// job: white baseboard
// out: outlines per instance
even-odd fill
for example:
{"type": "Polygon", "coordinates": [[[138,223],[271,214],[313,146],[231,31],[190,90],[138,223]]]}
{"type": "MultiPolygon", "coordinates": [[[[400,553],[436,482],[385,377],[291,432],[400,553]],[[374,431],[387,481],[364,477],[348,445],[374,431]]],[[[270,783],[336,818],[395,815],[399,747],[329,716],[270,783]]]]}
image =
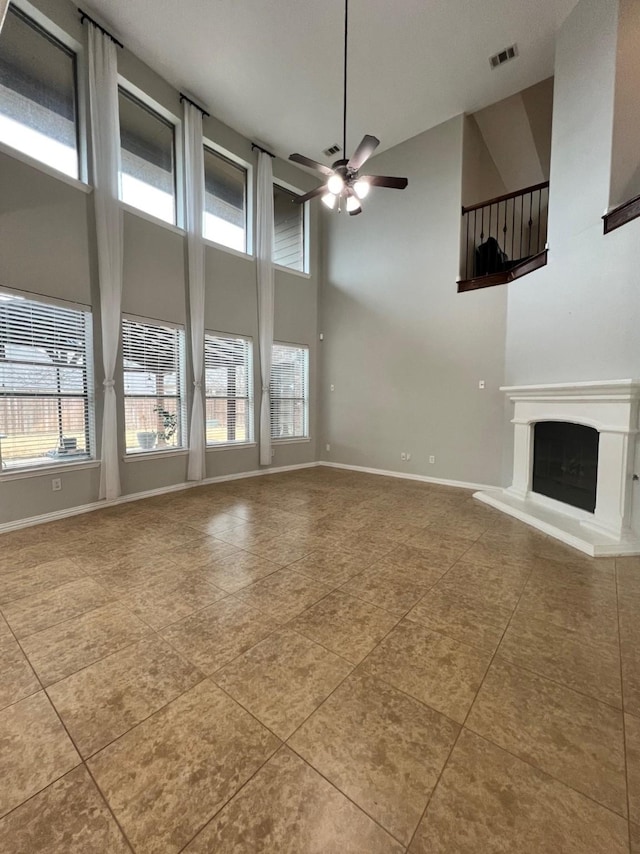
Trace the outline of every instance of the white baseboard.
{"type": "Polygon", "coordinates": [[[317,465],[371,474],[392,477],[459,488],[479,490],[493,489],[498,488],[490,485],[431,477],[423,475],[387,470],[378,469],[367,467],[324,461],[320,461],[317,465]]]}
{"type": "Polygon", "coordinates": [[[281,473],[296,470],[316,467],[320,463],[314,462],[283,466],[224,475],[208,478],[201,481],[185,482],[151,490],[124,495],[112,500],[101,500],[83,505],[76,506],[19,520],[0,524],[0,534],[95,511],[105,508],[205,485],[254,477],[281,473]]]}

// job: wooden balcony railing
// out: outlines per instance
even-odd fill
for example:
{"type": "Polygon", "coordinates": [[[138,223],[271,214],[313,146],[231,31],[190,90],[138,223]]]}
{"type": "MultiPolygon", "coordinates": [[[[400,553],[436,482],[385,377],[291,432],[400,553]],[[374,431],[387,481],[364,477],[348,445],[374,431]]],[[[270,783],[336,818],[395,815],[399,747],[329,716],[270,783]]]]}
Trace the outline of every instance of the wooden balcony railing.
{"type": "Polygon", "coordinates": [[[462,253],[461,276],[457,286],[459,292],[505,283],[546,264],[546,255],[549,190],[548,181],[471,206],[462,208],[462,253]]]}

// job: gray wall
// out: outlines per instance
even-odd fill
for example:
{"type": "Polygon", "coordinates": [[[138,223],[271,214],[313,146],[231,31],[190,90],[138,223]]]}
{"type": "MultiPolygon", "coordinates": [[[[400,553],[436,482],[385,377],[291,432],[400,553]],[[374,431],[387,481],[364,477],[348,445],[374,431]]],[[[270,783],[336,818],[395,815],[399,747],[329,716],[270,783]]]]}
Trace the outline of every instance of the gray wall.
{"type": "MultiPolygon", "coordinates": [[[[354,218],[327,211],[325,223],[329,247],[322,294],[322,421],[320,449],[322,459],[341,463],[471,482],[500,483],[501,471],[502,396],[498,389],[503,377],[506,295],[500,288],[457,295],[455,282],[458,277],[464,119],[460,116],[383,153],[371,161],[370,173],[408,176],[409,184],[406,191],[374,190],[364,204],[364,213],[354,218]],[[401,451],[411,452],[412,461],[401,463],[401,451]],[[485,391],[477,388],[480,379],[486,382],[485,391]]],[[[481,191],[466,177],[465,195],[481,191]]],[[[478,162],[489,155],[477,153],[478,162]]]]}
{"type": "MultiPolygon", "coordinates": [[[[0,285],[86,304],[93,305],[96,337],[95,366],[97,423],[100,419],[102,374],[98,317],[98,299],[92,195],[0,151],[0,285]]],[[[123,312],[185,324],[186,315],[185,236],[125,210],[123,312]]],[[[275,339],[306,345],[310,347],[310,441],[275,445],[274,466],[311,462],[316,459],[316,389],[319,226],[317,208],[310,211],[310,276],[276,270],[275,339]]],[[[206,251],[206,328],[215,331],[248,335],[254,338],[256,413],[258,409],[260,387],[257,324],[256,268],[254,259],[208,245],[206,251]]],[[[0,524],[94,502],[98,496],[99,473],[97,467],[62,473],[62,492],[51,491],[51,472],[0,482],[0,524]]],[[[186,481],[187,455],[124,460],[123,412],[120,406],[121,477],[124,494],[171,486],[186,481]]],[[[178,118],[182,113],[178,92],[128,51],[119,51],[119,73],[178,118]]],[[[259,469],[257,447],[211,450],[207,452],[207,476],[214,477],[259,469]]],[[[204,121],[204,136],[252,164],[257,162],[249,141],[211,116],[204,121]]],[[[75,8],[65,0],[35,0],[42,12],[84,46],[86,34],[75,8]]],[[[313,178],[290,164],[276,159],[273,176],[305,191],[316,185],[313,178]]],[[[115,388],[122,388],[120,376],[115,388]]]]}
{"type": "Polygon", "coordinates": [[[601,217],[608,206],[612,149],[613,103],[616,62],[617,0],[582,0],[562,27],[557,44],[549,212],[549,261],[546,267],[509,285],[507,330],[506,377],[508,384],[540,383],[623,378],[637,376],[640,363],[639,304],[640,272],[637,262],[637,249],[640,236],[640,219],[604,237],[601,217]]]}

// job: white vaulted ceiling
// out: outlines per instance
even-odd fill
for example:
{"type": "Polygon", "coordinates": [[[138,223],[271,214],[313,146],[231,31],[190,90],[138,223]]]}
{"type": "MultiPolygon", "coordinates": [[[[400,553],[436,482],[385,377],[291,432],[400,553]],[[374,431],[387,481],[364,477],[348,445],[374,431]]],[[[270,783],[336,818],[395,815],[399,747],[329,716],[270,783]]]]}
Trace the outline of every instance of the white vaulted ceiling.
{"type": "MultiPolygon", "coordinates": [[[[248,137],[265,142],[283,157],[296,150],[323,161],[322,149],[342,140],[342,64],[344,0],[93,0],[87,7],[119,36],[126,46],[177,88],[187,92],[208,107],[213,114],[248,137]]],[[[475,111],[552,75],[555,33],[578,0],[350,0],[348,152],[352,150],[366,131],[381,138],[381,151],[463,112],[475,111]],[[489,68],[489,56],[517,41],[520,57],[493,71],[489,68]]]]}

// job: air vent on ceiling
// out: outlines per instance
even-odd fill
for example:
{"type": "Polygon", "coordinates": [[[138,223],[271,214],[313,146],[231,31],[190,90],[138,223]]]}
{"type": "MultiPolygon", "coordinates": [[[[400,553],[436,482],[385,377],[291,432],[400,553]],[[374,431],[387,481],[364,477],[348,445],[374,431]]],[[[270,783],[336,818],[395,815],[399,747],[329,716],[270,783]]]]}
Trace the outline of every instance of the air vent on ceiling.
{"type": "Polygon", "coordinates": [[[326,157],[330,157],[334,155],[339,152],[341,148],[339,144],[334,144],[324,150],[323,153],[326,157]]]}
{"type": "Polygon", "coordinates": [[[504,49],[490,58],[490,65],[492,69],[494,69],[512,59],[518,56],[518,51],[517,44],[514,44],[504,49]]]}

